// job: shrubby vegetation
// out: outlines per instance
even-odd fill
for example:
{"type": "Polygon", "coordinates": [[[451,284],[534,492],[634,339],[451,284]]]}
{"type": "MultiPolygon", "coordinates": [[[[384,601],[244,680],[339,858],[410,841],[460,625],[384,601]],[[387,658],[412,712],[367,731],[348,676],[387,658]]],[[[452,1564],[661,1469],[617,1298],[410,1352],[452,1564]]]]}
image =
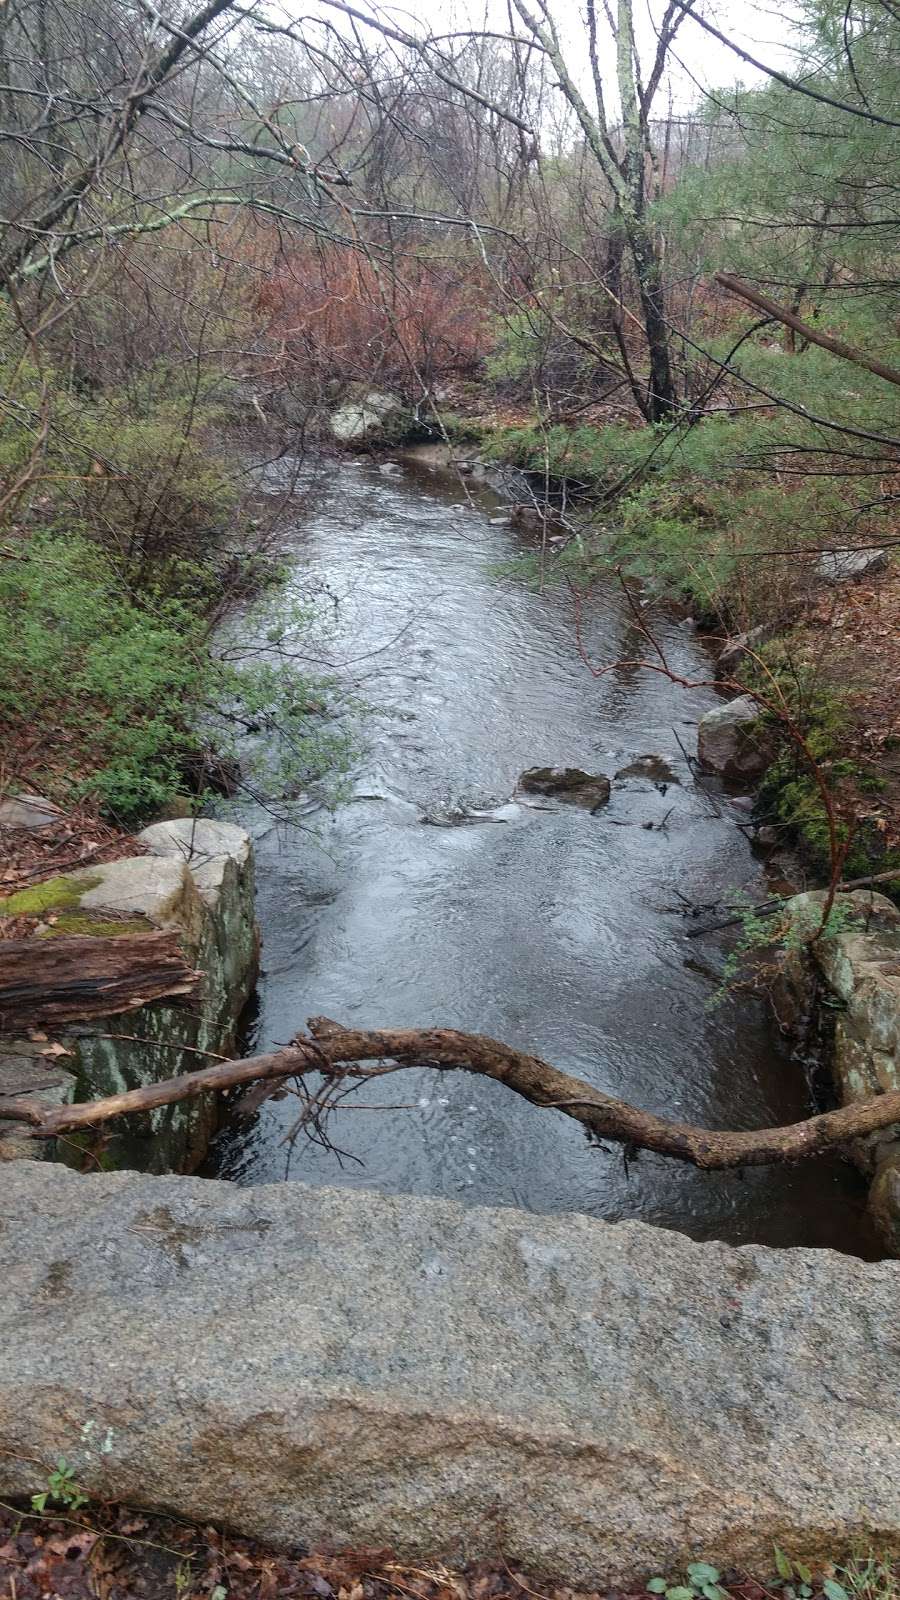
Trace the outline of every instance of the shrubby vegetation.
{"type": "Polygon", "coordinates": [[[153,366],[125,387],[79,389],[46,361],[37,366],[6,320],[5,379],[18,404],[0,419],[0,462],[15,486],[15,516],[0,566],[0,714],[12,743],[27,750],[28,781],[64,803],[92,798],[110,818],[131,825],[175,802],[202,803],[211,774],[229,770],[238,730],[266,729],[244,774],[253,792],[276,797],[345,768],[352,739],[322,718],[333,686],[294,665],[294,651],[315,620],[312,605],[278,600],[281,574],[268,537],[260,537],[241,501],[235,473],[212,441],[228,415],[215,398],[215,373],[205,373],[186,391],[183,375],[153,366]],[[216,630],[228,608],[240,602],[245,651],[226,650],[216,630]],[[52,412],[52,427],[39,456],[18,414],[25,409],[52,412]]]}
{"type": "MultiPolygon", "coordinates": [[[[202,800],[204,754],[211,743],[219,761],[231,753],[237,727],[265,727],[269,738],[259,742],[257,767],[245,775],[260,792],[280,796],[285,789],[341,770],[353,749],[351,739],[321,722],[329,687],[275,662],[227,660],[211,639],[207,615],[193,600],[154,586],[134,590],[124,578],[122,566],[108,551],[84,535],[35,532],[23,553],[0,566],[0,716],[41,740],[32,760],[32,778],[63,801],[96,796],[107,815],[132,824],[185,794],[202,800]]],[[[305,619],[290,607],[276,627],[266,606],[266,643],[274,655],[305,619]]],[[[184,565],[178,568],[178,588],[202,590],[210,577],[203,567],[184,565]]]]}

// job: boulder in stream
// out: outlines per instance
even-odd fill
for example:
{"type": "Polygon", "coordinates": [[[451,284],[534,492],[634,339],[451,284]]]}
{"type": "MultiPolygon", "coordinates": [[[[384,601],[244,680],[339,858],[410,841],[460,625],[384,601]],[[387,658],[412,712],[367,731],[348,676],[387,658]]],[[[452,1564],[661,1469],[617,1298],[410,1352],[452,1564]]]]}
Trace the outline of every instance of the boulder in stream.
{"type": "Polygon", "coordinates": [[[395,443],[406,432],[404,424],[405,412],[401,400],[393,394],[369,389],[348,400],[330,415],[329,423],[332,434],[339,443],[352,447],[361,448],[369,445],[395,443]]]}
{"type": "Polygon", "coordinates": [[[698,725],[698,756],[701,767],[728,782],[752,783],[761,778],[773,759],[772,739],[761,727],[761,709],[750,695],[738,697],[706,713],[698,725]]]}
{"type": "Polygon", "coordinates": [[[643,754],[615,772],[616,781],[643,780],[655,786],[677,784],[679,780],[668,762],[657,753],[643,754]]]}
{"type": "Polygon", "coordinates": [[[610,780],[603,774],[590,774],[576,767],[535,767],[522,773],[519,782],[520,789],[527,793],[551,796],[563,802],[592,810],[608,802],[610,795],[610,780]]]}

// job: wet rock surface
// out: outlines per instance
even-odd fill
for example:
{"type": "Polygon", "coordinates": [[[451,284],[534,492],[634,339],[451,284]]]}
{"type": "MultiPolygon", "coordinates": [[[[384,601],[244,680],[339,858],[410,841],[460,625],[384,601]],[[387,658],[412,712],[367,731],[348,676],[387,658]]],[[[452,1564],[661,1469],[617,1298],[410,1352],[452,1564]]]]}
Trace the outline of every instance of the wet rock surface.
{"type": "Polygon", "coordinates": [[[615,778],[616,782],[641,781],[655,786],[676,784],[680,781],[669,762],[657,754],[646,754],[640,756],[616,771],[615,778]]]}
{"type": "Polygon", "coordinates": [[[773,758],[772,739],[760,725],[760,709],[751,696],[740,696],[706,713],[698,723],[698,759],[703,769],[720,777],[727,783],[752,783],[763,775],[773,758]]]}
{"type": "Polygon", "coordinates": [[[870,1191],[869,1202],[870,1211],[875,1225],[886,1246],[895,1257],[900,1257],[900,1142],[894,1142],[879,1159],[870,1191]]]}
{"type": "Polygon", "coordinates": [[[6,1169],[0,1220],[0,1493],[7,1497],[36,1491],[61,1453],[86,1492],[233,1526],[275,1542],[391,1543],[401,1555],[427,1551],[456,1559],[494,1554],[592,1584],[681,1568],[699,1552],[724,1564],[770,1566],[772,1541],[811,1561],[833,1556],[868,1528],[888,1547],[900,1543],[900,1392],[897,1385],[899,1264],[867,1264],[829,1252],[702,1244],[634,1222],[612,1226],[575,1215],[551,1218],[431,1199],[276,1185],[247,1190],[197,1179],[78,1174],[23,1161],[6,1169]]]}
{"type": "Polygon", "coordinates": [[[603,774],[590,774],[576,767],[534,767],[522,773],[519,780],[519,787],[522,792],[552,797],[562,802],[590,809],[604,805],[609,800],[611,788],[609,779],[603,774]]]}

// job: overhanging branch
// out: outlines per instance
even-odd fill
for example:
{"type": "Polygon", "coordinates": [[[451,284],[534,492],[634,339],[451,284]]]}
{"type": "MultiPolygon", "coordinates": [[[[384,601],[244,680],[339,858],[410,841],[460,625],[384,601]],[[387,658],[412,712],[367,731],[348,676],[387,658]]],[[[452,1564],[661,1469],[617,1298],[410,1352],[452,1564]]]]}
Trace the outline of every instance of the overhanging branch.
{"type": "Polygon", "coordinates": [[[98,1126],[113,1119],[255,1082],[321,1073],[327,1078],[338,1070],[351,1077],[354,1063],[389,1061],[399,1066],[463,1070],[495,1080],[539,1108],[557,1110],[579,1122],[591,1136],[653,1151],[707,1170],[785,1164],[812,1157],[900,1121],[900,1092],[882,1095],[785,1126],[749,1131],[710,1130],[666,1120],[608,1095],[541,1060],[490,1038],[449,1029],[351,1030],[322,1017],[309,1021],[311,1037],[299,1036],[290,1047],[259,1057],[220,1063],[199,1071],[94,1102],[47,1110],[35,1102],[19,1101],[4,1109],[4,1115],[30,1124],[33,1138],[45,1138],[98,1126]]]}

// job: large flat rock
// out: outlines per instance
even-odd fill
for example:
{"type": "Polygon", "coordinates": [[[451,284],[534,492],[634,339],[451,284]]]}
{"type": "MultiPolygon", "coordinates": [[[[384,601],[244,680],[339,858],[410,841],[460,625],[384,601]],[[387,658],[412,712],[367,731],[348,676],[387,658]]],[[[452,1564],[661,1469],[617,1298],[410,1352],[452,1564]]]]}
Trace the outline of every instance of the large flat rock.
{"type": "Polygon", "coordinates": [[[513,1210],[465,1209],[451,1202],[285,1185],[246,1189],[201,1180],[122,1174],[83,1176],[46,1164],[19,1162],[4,1169],[0,1219],[0,1487],[5,1496],[33,1492],[61,1452],[90,1492],[233,1525],[275,1541],[393,1542],[400,1552],[514,1559],[583,1581],[620,1581],[697,1557],[770,1565],[772,1540],[809,1559],[837,1554],[857,1535],[900,1546],[900,1262],[869,1265],[828,1252],[701,1244],[639,1224],[605,1225],[580,1216],[534,1217],[513,1210]]]}

